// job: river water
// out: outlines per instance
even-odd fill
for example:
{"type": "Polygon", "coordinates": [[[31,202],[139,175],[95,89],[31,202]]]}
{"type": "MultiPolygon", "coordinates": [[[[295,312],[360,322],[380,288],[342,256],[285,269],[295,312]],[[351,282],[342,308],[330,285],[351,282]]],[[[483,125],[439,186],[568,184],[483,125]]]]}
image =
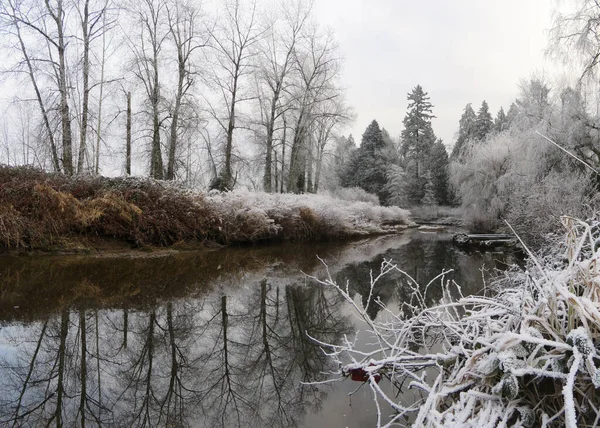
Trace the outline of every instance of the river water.
{"type": "MultiPolygon", "coordinates": [[[[463,253],[452,246],[450,233],[424,233],[414,230],[397,235],[343,243],[310,244],[286,244],[205,251],[117,256],[72,256],[0,257],[0,426],[228,427],[233,426],[274,427],[374,427],[376,415],[372,394],[365,385],[349,398],[348,394],[361,384],[347,380],[324,385],[316,383],[336,377],[330,373],[338,369],[309,336],[327,343],[339,343],[344,336],[353,337],[360,330],[358,343],[369,343],[365,327],[335,290],[318,284],[307,276],[325,278],[327,268],[337,284],[347,284],[357,304],[363,305],[368,294],[370,272],[378,273],[383,260],[391,259],[423,285],[446,269],[455,269],[445,277],[461,284],[464,294],[481,292],[486,278],[514,261],[509,253],[463,253]]],[[[373,295],[393,310],[408,296],[407,278],[392,274],[378,282],[373,295]]],[[[441,288],[433,284],[427,296],[433,304],[441,298],[441,288]]],[[[381,315],[379,305],[368,305],[369,316],[374,319],[381,315]]]]}

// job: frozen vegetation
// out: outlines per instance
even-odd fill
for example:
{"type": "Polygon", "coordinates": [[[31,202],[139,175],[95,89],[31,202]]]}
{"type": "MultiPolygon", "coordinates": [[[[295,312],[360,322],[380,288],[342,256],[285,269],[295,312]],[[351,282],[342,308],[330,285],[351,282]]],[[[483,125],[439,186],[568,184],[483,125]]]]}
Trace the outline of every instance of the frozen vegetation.
{"type": "MultiPolygon", "coordinates": [[[[262,192],[235,191],[220,193],[212,192],[206,200],[207,204],[222,221],[222,230],[226,237],[247,227],[253,229],[257,236],[278,235],[291,233],[299,235],[312,234],[327,236],[354,236],[385,233],[391,230],[389,226],[409,223],[409,211],[396,207],[382,207],[375,201],[369,202],[336,198],[331,196],[308,194],[271,194],[262,192]],[[290,227],[286,229],[286,225],[295,225],[290,227]]],[[[353,197],[356,193],[344,193],[347,198],[353,197]]]]}
{"type": "Polygon", "coordinates": [[[380,277],[394,271],[403,273],[413,284],[412,298],[402,304],[399,312],[383,307],[383,315],[372,321],[364,309],[349,295],[348,286],[336,284],[330,277],[320,282],[339,291],[368,325],[370,331],[359,333],[374,337],[376,350],[367,352],[354,346],[356,338],[348,337],[340,344],[322,344],[340,365],[339,377],[365,374],[365,381],[375,394],[378,411],[378,426],[412,425],[433,427],[560,426],[596,426],[600,420],[600,405],[596,391],[600,384],[600,357],[597,346],[600,329],[600,223],[596,221],[581,222],[570,217],[562,217],[567,232],[565,241],[554,246],[556,250],[538,258],[532,255],[525,271],[512,269],[477,296],[462,296],[460,285],[444,281],[443,273],[429,284],[420,285],[391,261],[383,262],[379,276],[373,275],[371,291],[380,277]],[[415,403],[402,402],[381,385],[390,381],[395,389],[415,390],[415,403]],[[425,305],[428,290],[442,286],[445,296],[434,306],[425,305]],[[384,406],[392,409],[391,414],[383,410],[384,406]]]}
{"type": "MultiPolygon", "coordinates": [[[[381,207],[377,203],[336,199],[331,196],[254,193],[241,191],[206,194],[185,189],[177,184],[149,179],[86,177],[68,177],[58,174],[49,174],[33,168],[0,167],[0,249],[47,249],[80,249],[96,245],[97,239],[118,241],[134,247],[151,246],[170,246],[180,243],[194,243],[215,242],[224,244],[296,239],[329,239],[395,232],[395,225],[408,223],[408,212],[396,207],[381,207]]],[[[345,195],[363,198],[362,193],[357,191],[345,195]]]]}

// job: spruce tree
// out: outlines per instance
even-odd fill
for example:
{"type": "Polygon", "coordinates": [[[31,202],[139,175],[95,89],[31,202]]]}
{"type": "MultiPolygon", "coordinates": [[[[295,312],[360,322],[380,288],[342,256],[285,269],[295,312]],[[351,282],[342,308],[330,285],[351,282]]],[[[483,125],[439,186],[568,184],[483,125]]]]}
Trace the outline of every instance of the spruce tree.
{"type": "Polygon", "coordinates": [[[405,160],[408,198],[411,204],[420,204],[424,196],[425,190],[428,159],[436,138],[432,128],[431,121],[434,116],[432,112],[433,105],[429,102],[429,96],[423,90],[421,86],[417,85],[407,97],[409,102],[408,107],[408,111],[403,122],[405,127],[401,134],[402,138],[401,153],[405,160]]]}
{"type": "Polygon", "coordinates": [[[443,144],[442,140],[438,140],[432,148],[429,162],[430,180],[431,178],[436,203],[440,205],[449,205],[451,202],[449,178],[449,160],[445,145],[443,144]]]}
{"type": "Polygon", "coordinates": [[[519,109],[514,101],[509,108],[508,112],[507,113],[507,126],[510,127],[515,123],[519,114],[519,109]]]}
{"type": "Polygon", "coordinates": [[[386,147],[382,132],[376,120],[372,121],[363,134],[360,148],[354,151],[349,161],[343,171],[340,177],[341,185],[345,187],[359,187],[370,193],[378,195],[379,199],[382,204],[386,202],[387,194],[385,187],[387,180],[386,174],[387,168],[387,163],[380,152],[386,147]]]}
{"type": "Polygon", "coordinates": [[[489,107],[486,101],[484,100],[478,112],[476,122],[476,137],[479,141],[483,141],[492,130],[493,128],[493,124],[492,117],[489,111],[489,107]]]}
{"type": "Polygon", "coordinates": [[[424,205],[428,206],[435,205],[436,203],[435,186],[432,177],[431,171],[428,171],[425,176],[424,196],[421,202],[424,205]]]}
{"type": "Polygon", "coordinates": [[[507,129],[508,127],[508,120],[506,115],[502,107],[501,107],[497,114],[497,115],[494,122],[494,128],[495,132],[499,133],[507,129]]]}
{"type": "Polygon", "coordinates": [[[459,121],[459,126],[458,137],[451,154],[451,159],[459,159],[461,158],[466,147],[467,142],[475,138],[476,132],[476,123],[477,117],[470,103],[467,104],[459,121]]]}

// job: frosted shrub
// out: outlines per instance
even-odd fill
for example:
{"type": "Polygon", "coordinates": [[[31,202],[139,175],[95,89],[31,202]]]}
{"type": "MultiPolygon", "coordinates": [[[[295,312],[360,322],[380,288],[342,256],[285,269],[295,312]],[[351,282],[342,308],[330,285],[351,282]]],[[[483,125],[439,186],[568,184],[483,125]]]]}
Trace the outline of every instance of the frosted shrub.
{"type": "Polygon", "coordinates": [[[538,245],[547,233],[556,231],[559,217],[563,214],[583,216],[581,201],[586,201],[586,189],[591,189],[590,177],[580,170],[573,168],[570,158],[557,155],[558,149],[532,130],[523,131],[514,130],[494,135],[483,142],[469,147],[465,163],[454,162],[451,167],[453,183],[460,196],[467,220],[475,231],[487,232],[501,227],[504,219],[508,219],[515,229],[527,239],[535,240],[538,245]]]}
{"type": "MultiPolygon", "coordinates": [[[[326,237],[347,236],[383,232],[382,223],[401,224],[408,223],[409,212],[397,207],[382,207],[373,203],[342,200],[323,195],[272,194],[239,190],[225,193],[212,193],[204,200],[220,217],[224,226],[235,225],[241,210],[252,208],[264,213],[262,227],[266,235],[272,236],[274,234],[284,238],[318,236],[326,237]]],[[[233,240],[235,234],[233,229],[230,236],[233,240]]]]}
{"type": "Polygon", "coordinates": [[[339,377],[350,377],[360,369],[366,373],[366,382],[375,394],[378,410],[385,401],[393,408],[391,415],[379,409],[378,426],[411,424],[430,427],[563,426],[596,426],[600,421],[600,397],[596,391],[600,383],[600,222],[582,222],[563,216],[563,224],[567,230],[565,245],[566,253],[560,252],[543,260],[532,257],[526,272],[512,270],[495,283],[495,296],[463,296],[458,285],[446,282],[440,276],[445,297],[435,306],[425,306],[427,290],[434,284],[420,286],[390,261],[383,262],[380,275],[372,279],[372,288],[382,276],[394,271],[403,273],[413,285],[412,298],[402,304],[399,313],[383,308],[384,316],[373,321],[351,296],[347,286],[341,287],[330,278],[319,281],[324,285],[337,288],[367,324],[378,345],[375,351],[365,352],[355,347],[356,340],[347,337],[342,344],[322,344],[340,365],[339,377]],[[392,382],[395,388],[415,390],[415,404],[401,403],[383,387],[384,382],[392,382]],[[376,376],[384,377],[379,383],[376,376]]]}
{"type": "Polygon", "coordinates": [[[363,189],[358,187],[347,188],[343,187],[340,187],[336,189],[331,191],[330,194],[325,193],[325,195],[336,199],[340,199],[346,201],[351,201],[366,202],[375,205],[379,205],[379,200],[378,196],[367,192],[363,189]]]}

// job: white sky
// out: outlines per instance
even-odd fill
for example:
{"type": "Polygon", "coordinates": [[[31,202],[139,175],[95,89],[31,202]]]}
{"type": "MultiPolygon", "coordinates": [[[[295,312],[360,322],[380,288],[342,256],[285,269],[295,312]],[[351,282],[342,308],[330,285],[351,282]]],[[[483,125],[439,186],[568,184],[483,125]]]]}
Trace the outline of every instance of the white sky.
{"type": "Polygon", "coordinates": [[[406,95],[418,83],[428,92],[437,118],[433,123],[435,133],[448,145],[452,145],[458,126],[458,121],[466,104],[471,102],[476,112],[482,101],[486,100],[494,117],[501,106],[506,110],[517,95],[519,81],[541,71],[552,68],[552,62],[545,59],[544,53],[552,20],[553,0],[428,0],[315,0],[315,10],[318,20],[334,30],[345,60],[342,81],[347,88],[348,103],[356,109],[357,119],[351,131],[359,145],[361,134],[374,118],[396,138],[400,133],[407,105],[406,95]]]}

